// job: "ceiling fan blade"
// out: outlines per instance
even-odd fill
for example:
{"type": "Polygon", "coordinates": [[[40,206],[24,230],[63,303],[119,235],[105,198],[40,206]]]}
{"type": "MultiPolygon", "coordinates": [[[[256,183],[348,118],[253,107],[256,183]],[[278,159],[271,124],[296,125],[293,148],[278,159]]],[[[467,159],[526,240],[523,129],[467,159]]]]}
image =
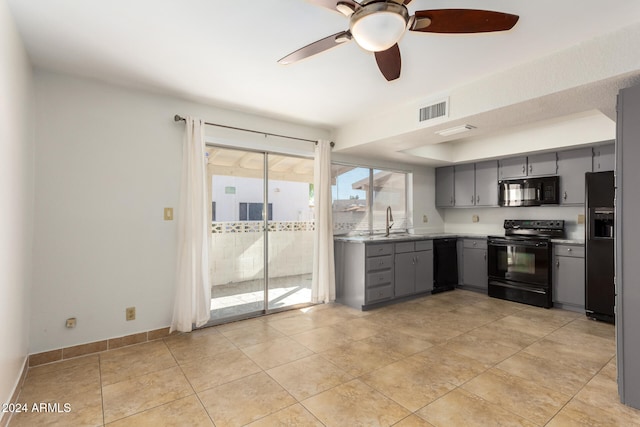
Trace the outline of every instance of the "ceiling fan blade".
{"type": "Polygon", "coordinates": [[[509,30],[517,23],[519,16],[506,13],[485,10],[463,9],[437,9],[435,10],[424,10],[415,12],[415,20],[410,30],[415,31],[435,33],[473,33],[492,32],[509,30]]]}
{"type": "Polygon", "coordinates": [[[336,11],[343,13],[339,10],[338,5],[340,3],[347,6],[355,11],[361,7],[360,4],[352,0],[308,0],[310,3],[336,11]]]}
{"type": "Polygon", "coordinates": [[[277,62],[285,65],[290,64],[325,51],[344,43],[350,41],[352,37],[349,31],[344,31],[319,40],[301,48],[282,58],[277,62]]]}
{"type": "Polygon", "coordinates": [[[401,54],[397,43],[385,51],[375,52],[376,61],[381,72],[388,82],[399,78],[401,70],[401,54]]]}

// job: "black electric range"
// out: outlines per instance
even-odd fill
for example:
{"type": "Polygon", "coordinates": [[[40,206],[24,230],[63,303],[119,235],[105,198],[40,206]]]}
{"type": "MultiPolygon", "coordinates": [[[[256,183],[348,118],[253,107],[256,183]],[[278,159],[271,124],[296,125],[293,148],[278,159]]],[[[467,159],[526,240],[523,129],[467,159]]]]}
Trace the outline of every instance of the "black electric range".
{"type": "Polygon", "coordinates": [[[492,297],[529,304],[541,307],[549,308],[553,306],[552,297],[552,251],[551,238],[562,238],[565,234],[563,220],[504,220],[505,236],[488,236],[488,294],[492,297]]]}

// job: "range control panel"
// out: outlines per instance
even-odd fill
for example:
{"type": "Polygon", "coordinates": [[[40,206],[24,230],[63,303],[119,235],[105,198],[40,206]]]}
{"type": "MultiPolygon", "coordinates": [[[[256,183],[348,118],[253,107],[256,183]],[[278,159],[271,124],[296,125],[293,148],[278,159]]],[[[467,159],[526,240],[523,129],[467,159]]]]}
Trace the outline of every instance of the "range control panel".
{"type": "Polygon", "coordinates": [[[550,230],[564,230],[564,220],[510,220],[508,219],[504,221],[504,229],[508,230],[517,229],[527,229],[550,230]]]}

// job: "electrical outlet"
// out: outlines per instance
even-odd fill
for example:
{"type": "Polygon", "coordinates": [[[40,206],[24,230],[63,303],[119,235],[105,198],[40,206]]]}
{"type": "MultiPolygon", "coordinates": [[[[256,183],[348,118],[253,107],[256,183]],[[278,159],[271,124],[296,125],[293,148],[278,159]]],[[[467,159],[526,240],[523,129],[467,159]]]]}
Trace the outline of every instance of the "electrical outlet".
{"type": "Polygon", "coordinates": [[[66,321],[66,325],[65,323],[66,328],[75,328],[77,321],[77,319],[75,318],[68,318],[66,321]]]}
{"type": "Polygon", "coordinates": [[[479,221],[479,216],[477,215],[472,215],[472,222],[474,223],[478,223],[479,221]]]}
{"type": "Polygon", "coordinates": [[[577,220],[577,224],[584,224],[585,222],[585,215],[583,214],[579,214],[577,220]]]}
{"type": "Polygon", "coordinates": [[[130,307],[126,308],[126,320],[128,321],[135,320],[136,316],[136,311],[135,307],[130,307]]]}
{"type": "Polygon", "coordinates": [[[174,219],[173,212],[173,208],[169,207],[165,207],[167,208],[164,208],[164,220],[167,221],[171,221],[174,219]]]}
{"type": "Polygon", "coordinates": [[[426,214],[424,214],[423,217],[423,223],[427,223],[428,222],[428,218],[426,214]]]}

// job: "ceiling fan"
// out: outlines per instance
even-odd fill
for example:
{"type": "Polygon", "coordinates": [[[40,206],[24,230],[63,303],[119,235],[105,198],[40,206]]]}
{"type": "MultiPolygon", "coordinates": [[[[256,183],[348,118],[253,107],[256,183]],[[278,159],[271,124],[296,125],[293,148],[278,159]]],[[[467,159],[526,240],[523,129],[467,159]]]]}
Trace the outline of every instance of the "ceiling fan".
{"type": "Polygon", "coordinates": [[[297,50],[279,60],[279,64],[289,64],[317,54],[354,39],[359,46],[374,53],[378,67],[385,78],[390,82],[400,77],[401,63],[400,51],[397,43],[407,30],[418,32],[455,34],[505,31],[511,29],[517,22],[520,17],[511,14],[486,10],[464,9],[438,9],[417,11],[410,16],[406,6],[413,0],[363,0],[359,2],[351,0],[308,0],[312,3],[341,13],[349,19],[349,29],[321,39],[297,50]]]}

